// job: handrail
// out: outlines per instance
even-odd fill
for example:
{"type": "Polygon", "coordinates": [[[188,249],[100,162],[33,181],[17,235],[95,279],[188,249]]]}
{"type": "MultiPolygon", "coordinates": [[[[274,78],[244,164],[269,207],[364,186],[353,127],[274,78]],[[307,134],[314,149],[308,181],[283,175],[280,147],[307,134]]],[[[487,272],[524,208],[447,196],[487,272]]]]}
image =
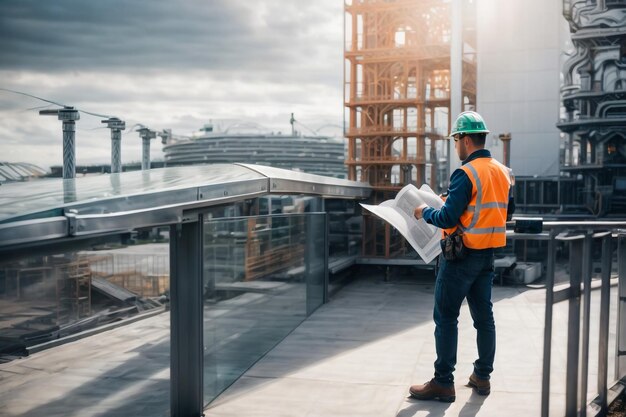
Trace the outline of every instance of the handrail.
{"type": "Polygon", "coordinates": [[[542,223],[547,231],[539,234],[519,233],[508,233],[509,237],[516,239],[537,240],[547,240],[548,244],[546,282],[546,296],[544,328],[541,417],[549,417],[553,311],[553,305],[563,301],[568,301],[568,323],[566,371],[565,417],[605,416],[610,402],[624,388],[620,381],[626,377],[626,341],[621,333],[626,321],[626,260],[626,220],[595,220],[593,221],[554,221],[542,223]],[[601,264],[600,308],[599,324],[597,396],[591,403],[587,404],[591,305],[592,247],[594,240],[601,240],[602,247],[601,264]],[[620,389],[608,388],[608,357],[610,294],[610,283],[613,253],[613,241],[617,238],[619,290],[620,297],[617,321],[616,378],[620,389]],[[554,285],[557,243],[569,246],[569,287],[555,291],[554,285]]]}
{"type": "MultiPolygon", "coordinates": [[[[130,172],[116,174],[111,178],[112,186],[102,187],[99,193],[76,199],[76,185],[92,179],[88,177],[66,180],[49,180],[59,191],[49,200],[53,201],[40,207],[33,205],[24,213],[7,214],[0,225],[0,254],[13,251],[16,245],[36,245],[62,238],[80,236],[94,236],[98,234],[135,228],[175,224],[184,221],[184,213],[191,210],[273,194],[299,194],[317,196],[324,198],[357,199],[367,198],[371,192],[370,184],[270,167],[241,163],[223,165],[223,171],[237,169],[246,174],[239,177],[224,177],[219,181],[214,179],[217,166],[171,167],[147,172],[146,185],[132,189],[137,180],[138,173],[130,172]],[[155,178],[166,178],[152,186],[149,179],[151,172],[155,178]],[[66,202],[65,197],[70,195],[74,198],[66,202]],[[129,187],[123,188],[124,181],[128,181],[129,187]]],[[[20,208],[20,201],[6,199],[2,200],[20,208]]],[[[21,195],[27,195],[28,187],[21,190],[21,195]]],[[[33,193],[40,192],[36,186],[33,193]]]]}
{"type": "MultiPolygon", "coordinates": [[[[626,220],[579,220],[575,221],[543,221],[543,228],[548,230],[571,229],[584,229],[595,230],[618,229],[626,229],[626,220]]],[[[514,225],[514,220],[508,223],[508,225],[514,225]]],[[[523,217],[519,218],[523,220],[523,217]]]]}

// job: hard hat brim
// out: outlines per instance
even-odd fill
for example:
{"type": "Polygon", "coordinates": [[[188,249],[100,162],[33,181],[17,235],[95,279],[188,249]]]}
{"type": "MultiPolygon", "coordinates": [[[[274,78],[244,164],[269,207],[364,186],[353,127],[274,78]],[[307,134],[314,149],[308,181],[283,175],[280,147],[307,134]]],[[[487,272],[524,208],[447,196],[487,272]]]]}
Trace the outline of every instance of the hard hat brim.
{"type": "Polygon", "coordinates": [[[459,134],[467,135],[472,134],[479,133],[483,133],[487,134],[491,132],[490,131],[486,129],[478,129],[476,130],[471,130],[455,131],[451,132],[448,136],[449,139],[453,137],[454,135],[459,134]]]}

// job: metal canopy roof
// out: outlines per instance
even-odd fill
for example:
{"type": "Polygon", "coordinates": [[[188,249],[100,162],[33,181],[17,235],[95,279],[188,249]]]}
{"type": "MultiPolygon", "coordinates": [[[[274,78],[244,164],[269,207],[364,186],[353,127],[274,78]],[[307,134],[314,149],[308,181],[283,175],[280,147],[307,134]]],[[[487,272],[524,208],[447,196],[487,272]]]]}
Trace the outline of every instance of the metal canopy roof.
{"type": "Polygon", "coordinates": [[[239,164],[216,164],[193,166],[173,167],[106,175],[79,177],[71,180],[48,179],[22,183],[3,184],[0,188],[0,247],[70,236],[82,236],[106,232],[182,222],[184,210],[211,206],[256,197],[267,194],[304,194],[335,198],[367,198],[372,190],[368,184],[263,166],[239,164]]]}

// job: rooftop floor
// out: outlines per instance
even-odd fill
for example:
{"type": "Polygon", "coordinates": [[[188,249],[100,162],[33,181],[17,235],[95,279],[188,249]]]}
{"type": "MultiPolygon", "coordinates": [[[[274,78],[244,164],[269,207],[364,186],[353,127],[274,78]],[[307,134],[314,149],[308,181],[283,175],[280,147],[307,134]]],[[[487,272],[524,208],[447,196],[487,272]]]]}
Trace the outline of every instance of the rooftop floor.
{"type": "MultiPolygon", "coordinates": [[[[495,368],[492,378],[492,393],[487,397],[479,396],[465,385],[476,357],[475,334],[468,308],[464,305],[459,322],[459,346],[456,376],[456,401],[451,404],[415,400],[408,397],[409,385],[426,382],[433,376],[433,363],[435,359],[434,326],[432,321],[433,283],[401,278],[385,282],[379,278],[358,279],[338,293],[329,303],[323,306],[247,372],[205,410],[206,417],[265,416],[352,416],[356,417],[463,416],[540,416],[545,290],[532,290],[525,287],[493,287],[493,297],[498,341],[495,368]]],[[[554,316],[551,415],[565,415],[565,364],[567,303],[555,305],[554,316]]],[[[589,391],[594,391],[597,375],[597,324],[591,330],[589,391]]],[[[596,290],[592,297],[592,323],[597,320],[599,295],[596,290]]],[[[614,345],[615,322],[610,326],[614,345]]],[[[613,365],[609,363],[609,376],[613,371],[613,365]]]]}
{"type": "MultiPolygon", "coordinates": [[[[456,377],[457,400],[451,404],[418,401],[408,398],[408,386],[430,380],[435,356],[432,319],[433,281],[394,276],[388,283],[380,276],[360,277],[345,287],[253,366],[206,409],[206,417],[249,416],[353,416],[357,417],[462,416],[539,416],[540,410],[544,308],[544,291],[518,287],[493,287],[493,297],[498,339],[498,347],[490,397],[479,397],[465,386],[476,354],[475,335],[468,309],[464,305],[459,322],[459,347],[456,377]]],[[[0,365],[0,416],[58,416],[169,415],[169,314],[162,314],[103,333],[36,353],[28,357],[0,365]]],[[[553,345],[551,415],[564,415],[565,364],[567,304],[562,303],[555,306],[553,345]]],[[[597,355],[598,291],[593,291],[589,391],[595,390],[597,355]]],[[[610,344],[615,345],[615,306],[613,302],[610,344]]],[[[614,366],[609,363],[609,376],[614,366]]]]}

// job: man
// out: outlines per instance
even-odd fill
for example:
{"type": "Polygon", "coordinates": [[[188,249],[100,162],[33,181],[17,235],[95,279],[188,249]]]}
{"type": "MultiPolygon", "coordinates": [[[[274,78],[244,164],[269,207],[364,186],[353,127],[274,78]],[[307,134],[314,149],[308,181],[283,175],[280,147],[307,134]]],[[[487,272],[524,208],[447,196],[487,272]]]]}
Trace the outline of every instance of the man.
{"type": "Polygon", "coordinates": [[[460,114],[454,124],[450,135],[454,140],[456,151],[463,165],[452,173],[446,202],[440,211],[422,204],[415,209],[414,216],[443,229],[444,237],[456,232],[462,234],[462,241],[467,250],[466,258],[449,261],[440,254],[435,289],[435,302],[433,316],[435,324],[436,359],[434,379],[422,385],[410,386],[410,396],[422,400],[437,400],[452,403],[455,399],[454,379],[453,374],[457,358],[457,320],[462,302],[466,297],[477,333],[478,358],[474,363],[474,371],[469,378],[469,384],[479,395],[488,395],[490,391],[490,375],[493,370],[496,342],[495,326],[492,309],[491,294],[494,265],[494,248],[505,246],[506,241],[505,230],[511,180],[508,168],[492,158],[490,152],[484,148],[488,130],[481,116],[477,113],[469,111],[460,114]]]}

